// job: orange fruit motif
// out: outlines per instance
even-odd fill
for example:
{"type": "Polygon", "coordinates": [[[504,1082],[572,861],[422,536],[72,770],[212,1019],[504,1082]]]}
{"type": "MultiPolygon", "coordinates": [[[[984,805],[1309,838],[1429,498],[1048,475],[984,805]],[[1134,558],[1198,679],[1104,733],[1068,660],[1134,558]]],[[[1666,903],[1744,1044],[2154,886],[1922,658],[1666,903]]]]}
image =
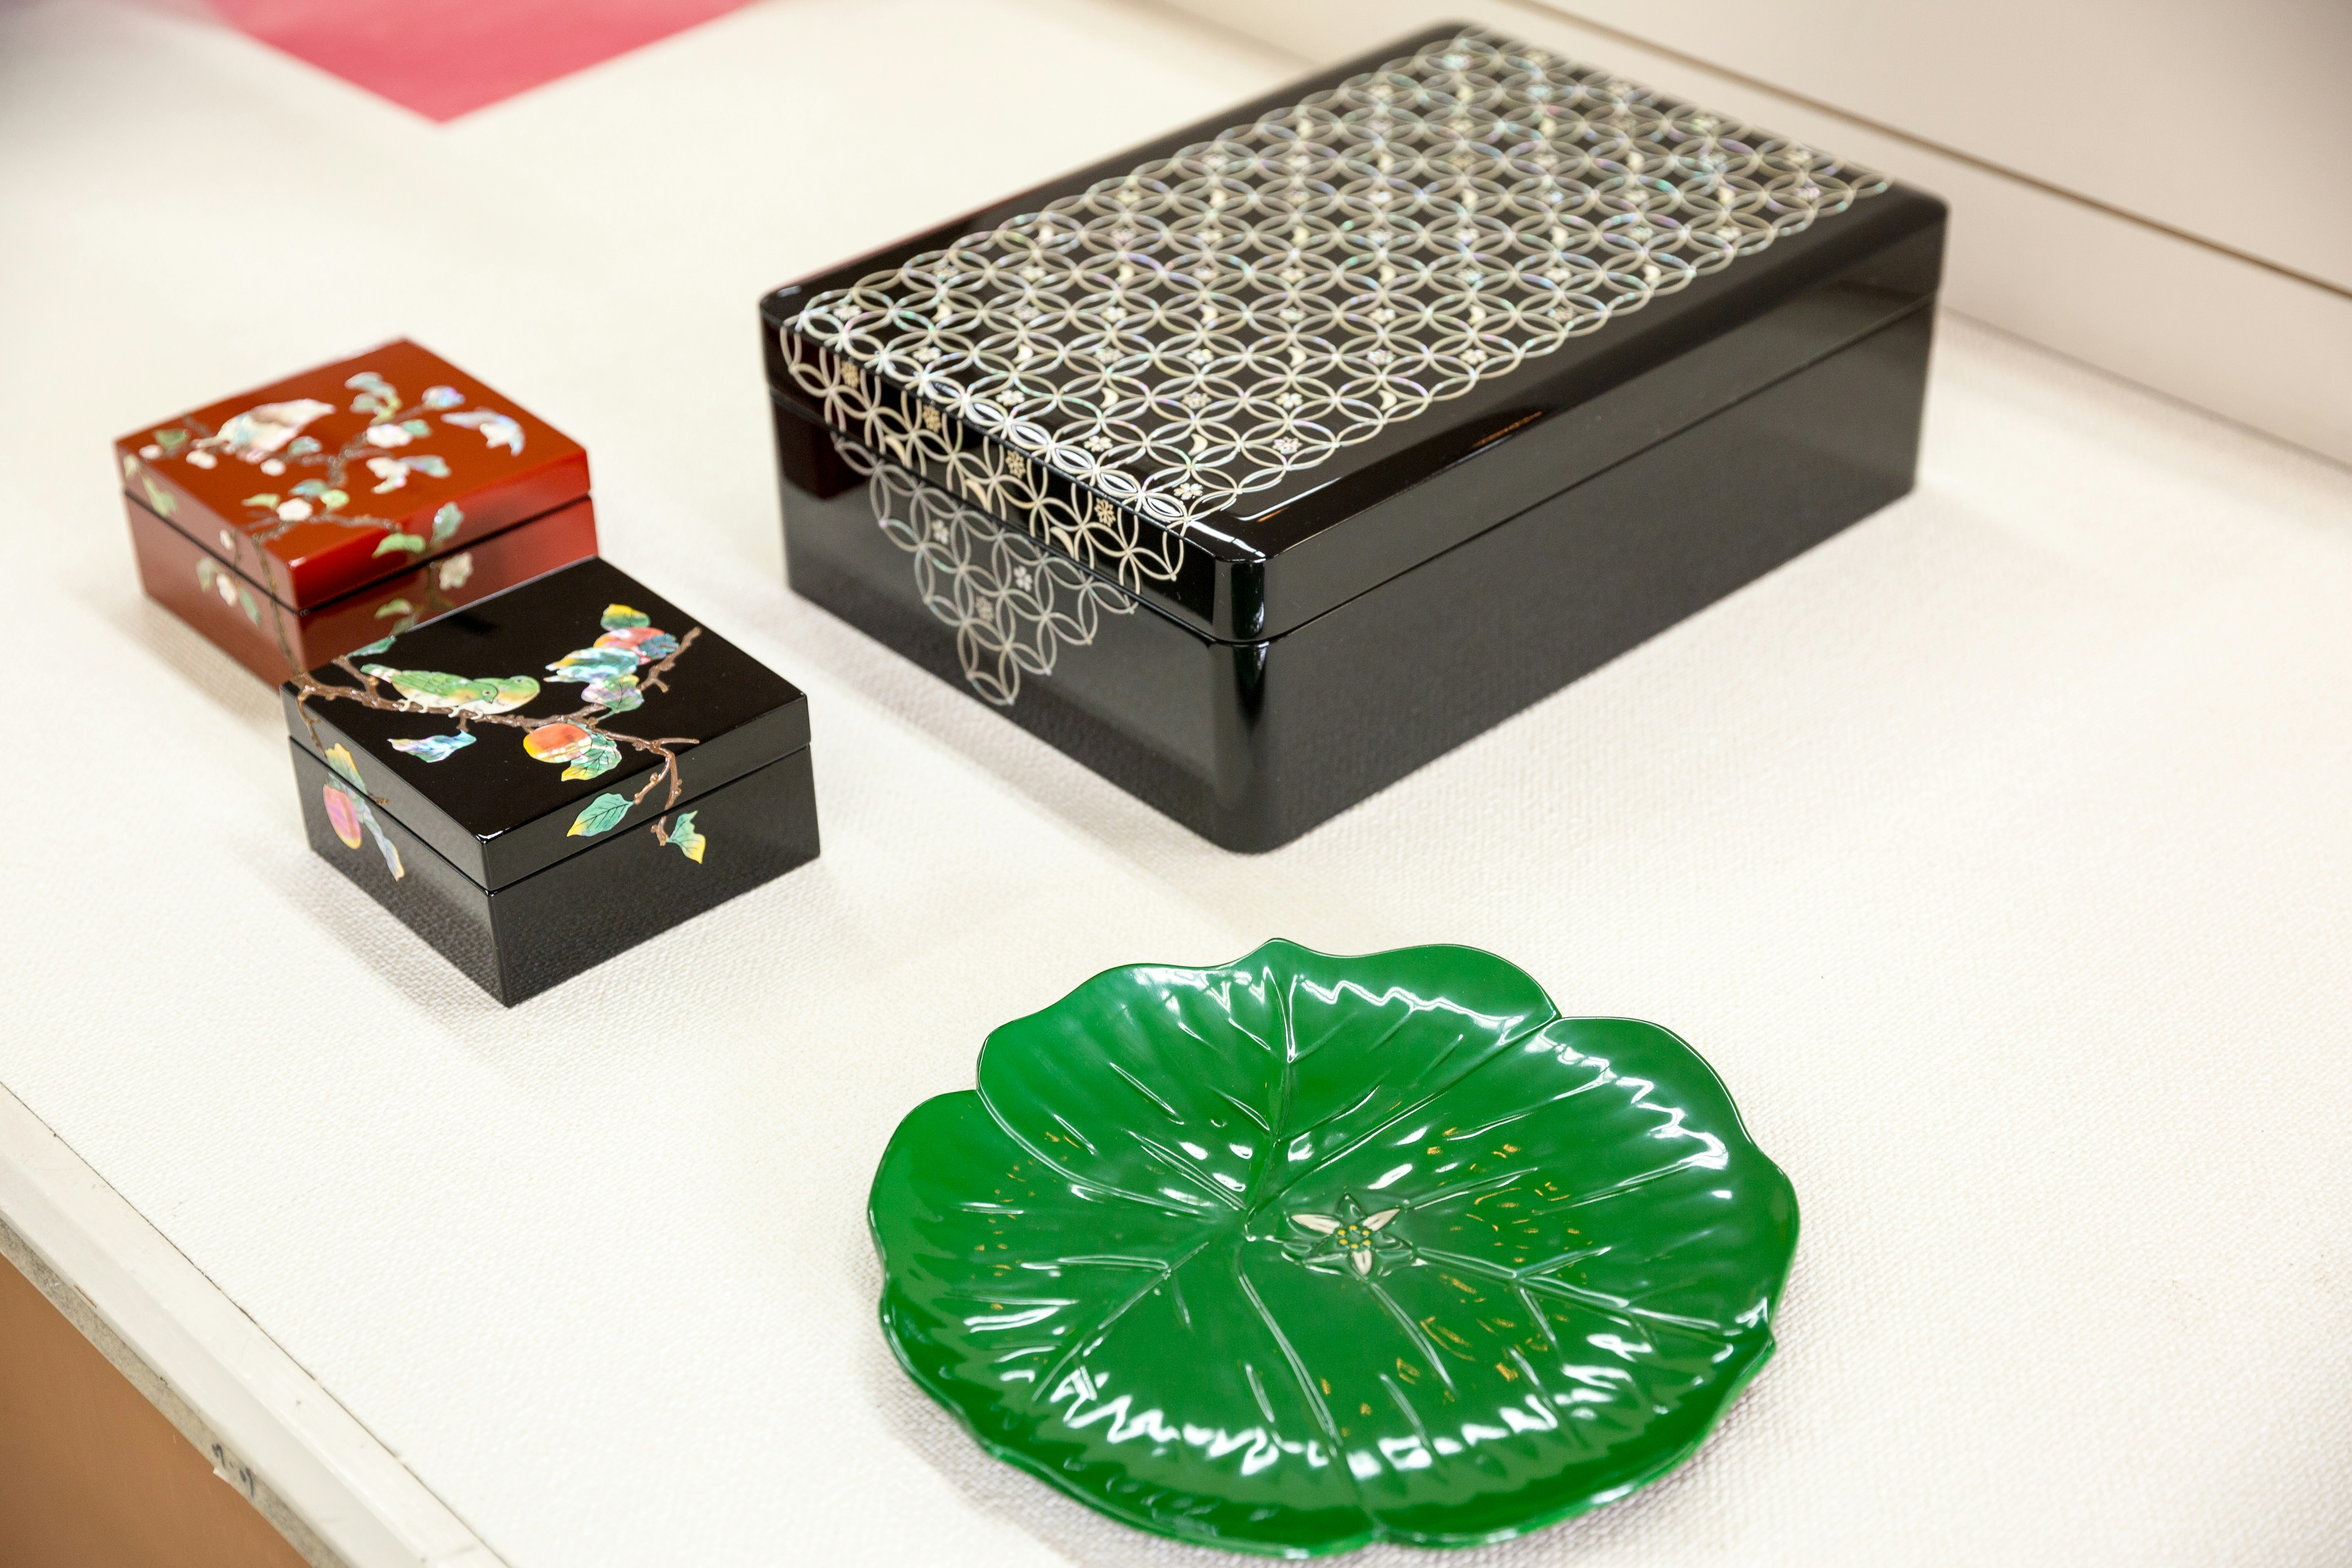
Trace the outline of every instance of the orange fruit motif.
{"type": "Polygon", "coordinates": [[[339,786],[330,784],[322,787],[325,809],[337,837],[349,847],[356,849],[362,844],[362,831],[355,805],[348,793],[339,786]]]}
{"type": "Polygon", "coordinates": [[[549,763],[570,762],[579,757],[589,748],[592,737],[588,731],[576,725],[560,722],[540,726],[529,732],[524,739],[525,751],[535,760],[549,763]]]}

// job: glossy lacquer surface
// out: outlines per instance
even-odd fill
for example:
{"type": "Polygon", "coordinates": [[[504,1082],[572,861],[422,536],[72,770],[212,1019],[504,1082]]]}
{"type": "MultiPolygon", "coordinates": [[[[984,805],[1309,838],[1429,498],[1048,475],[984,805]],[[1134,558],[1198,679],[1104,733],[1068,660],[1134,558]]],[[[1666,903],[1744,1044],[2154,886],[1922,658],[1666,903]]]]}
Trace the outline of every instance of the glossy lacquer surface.
{"type": "Polygon", "coordinates": [[[1456,1546],[1507,1538],[1622,1497],[1685,1458],[1772,1350],[1770,1325],[1796,1242],[1797,1209],[1788,1178],[1749,1142],[1727,1091],[1700,1057],[1664,1028],[1631,1020],[1563,1018],[1531,978],[1491,954],[1448,946],[1336,958],[1276,941],[1221,969],[1138,967],[1099,974],[1053,1007],[995,1030],[981,1055],[978,1089],[929,1100],[899,1126],[877,1173],[869,1215],[885,1266],[882,1326],[907,1371],[994,1453],[1128,1524],[1209,1545],[1296,1557],[1346,1550],[1379,1540],[1456,1546]]]}
{"type": "Polygon", "coordinates": [[[782,452],[790,481],[820,499],[893,463],[1221,641],[1278,637],[1885,324],[1934,295],[1941,266],[1943,204],[1811,149],[1637,87],[1604,68],[1455,24],[1303,79],[1262,100],[769,294],[761,305],[768,380],[777,403],[842,439],[841,461],[822,449],[782,452]]]}

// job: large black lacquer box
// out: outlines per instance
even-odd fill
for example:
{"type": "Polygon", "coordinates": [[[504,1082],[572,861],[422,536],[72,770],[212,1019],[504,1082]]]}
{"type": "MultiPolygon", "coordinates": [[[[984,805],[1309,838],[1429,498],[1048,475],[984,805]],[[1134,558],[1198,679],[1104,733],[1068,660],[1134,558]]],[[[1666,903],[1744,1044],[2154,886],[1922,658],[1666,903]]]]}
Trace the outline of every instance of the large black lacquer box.
{"type": "Polygon", "coordinates": [[[311,847],[500,1001],[510,1005],[814,858],[819,850],[805,696],[793,686],[609,563],[592,558],[363,647],[287,682],[281,691],[311,847]]]}
{"type": "Polygon", "coordinates": [[[1544,51],[1484,33],[1447,27],[768,296],[761,309],[793,586],[1222,846],[1274,847],[1906,492],[1912,484],[1946,221],[1943,204],[1811,150],[1544,51]]]}

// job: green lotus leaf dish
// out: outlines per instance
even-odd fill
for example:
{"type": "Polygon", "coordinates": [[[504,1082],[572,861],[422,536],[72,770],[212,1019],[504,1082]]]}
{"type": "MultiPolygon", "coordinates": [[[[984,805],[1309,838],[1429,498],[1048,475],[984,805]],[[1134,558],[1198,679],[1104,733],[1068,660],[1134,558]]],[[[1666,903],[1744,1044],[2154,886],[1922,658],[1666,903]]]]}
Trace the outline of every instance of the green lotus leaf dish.
{"type": "Polygon", "coordinates": [[[922,1103],[896,1130],[875,1178],[868,1214],[884,1268],[881,1324],[905,1370],[994,1454],[1129,1525],[1204,1545],[1297,1558],[1381,1542],[1455,1547],[1507,1539],[1621,1498],[1684,1461],[1774,1350],[1770,1323],[1792,1258],[1799,1221],[1790,1181],[1749,1140],[1725,1087],[1694,1050],[1662,1027],[1634,1020],[1563,1017],[1529,975],[1481,951],[1441,945],[1339,958],[1278,941],[1214,969],[1137,966],[1100,973],[1052,1007],[994,1030],[981,1053],[977,1088],[922,1103]]]}

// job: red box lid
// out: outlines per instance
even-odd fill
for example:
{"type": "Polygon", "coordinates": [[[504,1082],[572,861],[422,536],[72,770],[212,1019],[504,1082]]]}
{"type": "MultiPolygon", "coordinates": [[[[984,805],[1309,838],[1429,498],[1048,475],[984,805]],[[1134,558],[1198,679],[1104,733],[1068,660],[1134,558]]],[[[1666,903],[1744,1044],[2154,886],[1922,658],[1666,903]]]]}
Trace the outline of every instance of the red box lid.
{"type": "Polygon", "coordinates": [[[129,493],[200,540],[216,541],[229,558],[292,609],[310,608],[581,497],[590,490],[585,449],[528,411],[416,343],[402,340],[201,408],[117,441],[117,454],[129,493]]]}

